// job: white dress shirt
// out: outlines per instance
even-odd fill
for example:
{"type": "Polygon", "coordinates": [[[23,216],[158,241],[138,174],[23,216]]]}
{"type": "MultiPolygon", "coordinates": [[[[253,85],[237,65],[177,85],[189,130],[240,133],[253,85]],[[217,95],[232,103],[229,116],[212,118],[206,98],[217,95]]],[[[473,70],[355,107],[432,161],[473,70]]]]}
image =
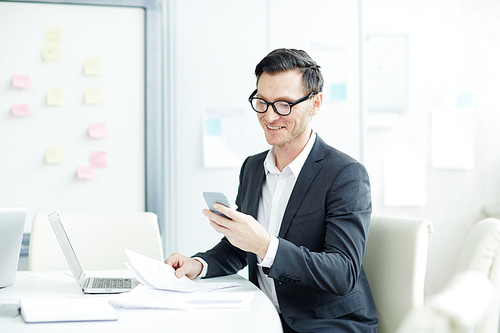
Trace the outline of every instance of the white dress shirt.
{"type": "Polygon", "coordinates": [[[280,172],[276,165],[274,152],[274,148],[270,150],[264,162],[264,168],[266,175],[266,179],[263,185],[261,199],[260,197],[257,219],[271,235],[271,240],[265,257],[262,261],[257,255],[258,265],[258,274],[257,276],[260,288],[271,300],[277,309],[280,310],[273,279],[264,274],[262,267],[271,267],[273,263],[278,249],[279,241],[277,237],[280,229],[284,213],[297,178],[313,146],[316,139],[316,133],[313,132],[307,144],[300,154],[287,166],[280,172]]]}

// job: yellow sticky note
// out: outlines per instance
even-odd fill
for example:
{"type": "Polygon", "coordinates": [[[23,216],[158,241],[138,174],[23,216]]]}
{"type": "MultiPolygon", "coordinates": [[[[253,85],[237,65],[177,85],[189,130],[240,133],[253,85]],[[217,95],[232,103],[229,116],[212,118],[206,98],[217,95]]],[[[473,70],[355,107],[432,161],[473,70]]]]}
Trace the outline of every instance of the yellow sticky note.
{"type": "Polygon", "coordinates": [[[102,63],[101,58],[85,58],[84,61],[84,75],[91,76],[97,76],[102,74],[102,63]]]}
{"type": "Polygon", "coordinates": [[[62,42],[62,27],[45,27],[44,40],[45,44],[61,44],[62,42]]]}
{"type": "Polygon", "coordinates": [[[64,89],[60,88],[54,88],[50,89],[47,89],[46,98],[46,102],[48,106],[62,106],[66,104],[66,101],[64,89]]]}
{"type": "Polygon", "coordinates": [[[45,62],[50,62],[62,58],[62,53],[57,44],[45,44],[41,49],[42,56],[45,62]]]}
{"type": "Polygon", "coordinates": [[[103,102],[103,96],[101,87],[86,87],[84,90],[84,100],[85,104],[99,104],[103,102]]]}
{"type": "Polygon", "coordinates": [[[65,158],[64,149],[61,147],[50,147],[45,150],[45,162],[48,164],[56,164],[65,162],[65,158]]]}

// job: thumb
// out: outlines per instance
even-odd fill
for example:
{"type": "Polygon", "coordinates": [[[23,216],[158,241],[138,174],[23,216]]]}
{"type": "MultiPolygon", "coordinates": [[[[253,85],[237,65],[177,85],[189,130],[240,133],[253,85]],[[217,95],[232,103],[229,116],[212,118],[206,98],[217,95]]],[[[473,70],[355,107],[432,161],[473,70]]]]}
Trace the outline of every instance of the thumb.
{"type": "Polygon", "coordinates": [[[186,266],[188,265],[184,265],[175,270],[175,276],[178,278],[180,278],[186,275],[187,271],[187,270],[186,266]]]}

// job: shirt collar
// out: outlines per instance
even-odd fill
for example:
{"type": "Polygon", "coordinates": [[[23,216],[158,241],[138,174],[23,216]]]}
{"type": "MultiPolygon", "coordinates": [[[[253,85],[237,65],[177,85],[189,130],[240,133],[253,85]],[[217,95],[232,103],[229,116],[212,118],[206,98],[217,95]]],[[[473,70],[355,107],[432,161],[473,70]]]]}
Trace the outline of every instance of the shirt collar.
{"type": "MultiPolygon", "coordinates": [[[[308,142],[304,148],[298,156],[287,166],[283,170],[284,173],[288,168],[297,178],[315,142],[316,138],[316,134],[313,130],[311,136],[308,141],[308,142]]],[[[272,173],[280,174],[281,173],[277,167],[275,158],[274,147],[269,150],[269,151],[264,162],[264,166],[265,174],[272,173]]]]}

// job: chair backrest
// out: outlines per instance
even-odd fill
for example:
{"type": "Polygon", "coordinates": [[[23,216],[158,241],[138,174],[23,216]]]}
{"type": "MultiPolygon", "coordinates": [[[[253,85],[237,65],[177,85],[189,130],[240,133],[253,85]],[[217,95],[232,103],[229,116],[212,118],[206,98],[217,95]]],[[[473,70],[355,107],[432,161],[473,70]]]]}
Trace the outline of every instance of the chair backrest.
{"type": "MultiPolygon", "coordinates": [[[[101,270],[126,269],[124,262],[129,262],[125,252],[126,248],[158,260],[163,261],[163,254],[158,225],[157,216],[152,213],[58,213],[75,252],[84,270],[101,270]]],[[[70,270],[53,230],[46,213],[39,213],[34,216],[30,240],[28,265],[30,270],[42,271],[55,270],[70,270]]]]}
{"type": "Polygon", "coordinates": [[[474,225],[467,236],[459,257],[457,268],[457,273],[466,270],[471,270],[479,272],[485,275],[493,284],[494,292],[493,302],[484,318],[477,326],[474,332],[479,333],[483,333],[498,332],[500,313],[500,262],[499,258],[500,252],[500,220],[493,218],[489,218],[480,221],[474,225]]]}
{"type": "Polygon", "coordinates": [[[379,333],[394,332],[406,314],[415,307],[423,306],[425,274],[426,270],[428,245],[428,237],[433,231],[431,221],[426,219],[395,217],[372,216],[363,265],[372,293],[379,316],[379,333]]]}
{"type": "Polygon", "coordinates": [[[425,304],[423,308],[416,308],[409,313],[398,328],[397,333],[413,333],[417,332],[436,333],[448,333],[471,332],[484,316],[487,312],[491,304],[493,297],[493,286],[489,279],[483,274],[472,270],[457,272],[446,285],[444,289],[436,294],[426,297],[425,304]]]}

